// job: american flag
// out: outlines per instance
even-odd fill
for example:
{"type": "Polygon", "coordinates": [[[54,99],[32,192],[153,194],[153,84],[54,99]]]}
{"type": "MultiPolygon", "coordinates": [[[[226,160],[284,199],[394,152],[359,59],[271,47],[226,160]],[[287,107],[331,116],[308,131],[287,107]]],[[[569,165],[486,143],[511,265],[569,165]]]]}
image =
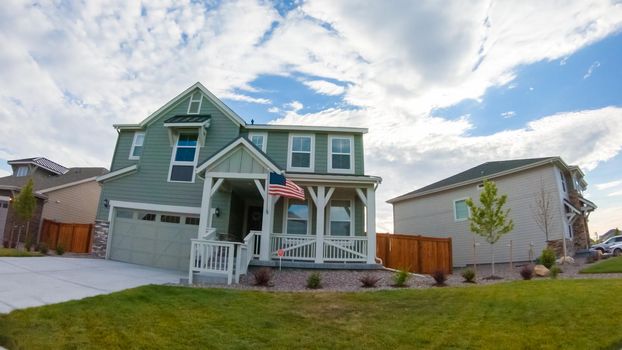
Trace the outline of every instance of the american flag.
{"type": "Polygon", "coordinates": [[[292,181],[287,179],[282,175],[272,172],[270,174],[268,192],[270,195],[274,195],[303,200],[305,199],[304,191],[301,187],[297,185],[292,181]]]}

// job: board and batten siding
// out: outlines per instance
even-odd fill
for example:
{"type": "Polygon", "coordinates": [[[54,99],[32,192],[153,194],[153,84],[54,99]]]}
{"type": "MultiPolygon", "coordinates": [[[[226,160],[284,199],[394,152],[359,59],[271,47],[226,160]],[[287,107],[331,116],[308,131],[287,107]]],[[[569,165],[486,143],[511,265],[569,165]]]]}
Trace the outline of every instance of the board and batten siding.
{"type": "MultiPolygon", "coordinates": [[[[168,129],[162,125],[165,120],[173,116],[186,114],[191,93],[188,96],[164,111],[146,127],[142,154],[138,164],[138,171],[134,174],[106,182],[103,187],[97,218],[101,220],[108,220],[108,209],[103,206],[104,199],[178,206],[200,207],[202,198],[203,180],[196,177],[194,183],[168,182],[169,169],[173,148],[169,140],[168,129]]],[[[211,115],[210,125],[206,132],[205,145],[199,148],[198,164],[202,163],[233,140],[239,135],[239,127],[212,104],[204,96],[200,113],[211,115]]],[[[215,218],[215,226],[219,219],[223,221],[221,228],[226,229],[228,225],[228,215],[223,211],[228,211],[230,199],[229,195],[214,198],[215,205],[220,205],[222,212],[220,218],[215,218]]],[[[129,154],[129,148],[124,152],[119,144],[112,164],[117,164],[117,157],[128,159],[129,154]]]]}
{"type": "MultiPolygon", "coordinates": [[[[536,196],[540,189],[541,180],[551,199],[553,220],[549,240],[561,239],[564,231],[563,219],[561,215],[562,207],[559,192],[556,167],[551,164],[493,179],[497,185],[499,194],[508,194],[506,207],[511,209],[510,216],[513,220],[515,226],[513,231],[503,236],[495,245],[495,262],[508,262],[510,253],[508,245],[512,239],[514,261],[529,261],[530,242],[534,244],[534,254],[536,258],[546,246],[545,234],[534,221],[534,213],[536,196]]],[[[395,233],[406,234],[414,234],[433,237],[452,237],[453,260],[454,266],[463,266],[474,263],[473,241],[480,243],[477,249],[477,263],[491,263],[491,246],[481,237],[470,232],[468,220],[455,222],[454,217],[453,201],[469,197],[479,204],[480,191],[475,183],[466,186],[393,204],[395,233]]]]}
{"type": "Polygon", "coordinates": [[[101,185],[94,180],[92,181],[45,193],[49,197],[43,208],[42,218],[64,223],[93,224],[96,216],[101,189],[101,185]]]}

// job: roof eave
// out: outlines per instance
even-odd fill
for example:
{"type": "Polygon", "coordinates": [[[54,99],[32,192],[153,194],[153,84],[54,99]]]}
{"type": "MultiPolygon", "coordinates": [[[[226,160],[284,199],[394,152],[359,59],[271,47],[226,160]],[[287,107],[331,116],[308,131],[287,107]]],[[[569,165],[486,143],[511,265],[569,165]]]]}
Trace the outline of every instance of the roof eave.
{"type": "Polygon", "coordinates": [[[356,133],[360,134],[364,134],[368,133],[368,128],[344,127],[318,126],[296,125],[275,125],[265,124],[261,125],[257,124],[250,124],[245,126],[246,129],[253,130],[272,130],[295,131],[314,131],[333,132],[356,133]]]}

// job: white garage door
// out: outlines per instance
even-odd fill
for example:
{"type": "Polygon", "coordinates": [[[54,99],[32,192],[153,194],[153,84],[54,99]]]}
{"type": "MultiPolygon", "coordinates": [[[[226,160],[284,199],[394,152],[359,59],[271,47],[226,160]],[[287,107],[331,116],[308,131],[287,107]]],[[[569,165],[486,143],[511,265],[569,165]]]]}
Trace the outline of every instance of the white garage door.
{"type": "Polygon", "coordinates": [[[197,237],[199,219],[197,215],[155,212],[117,208],[111,234],[110,259],[120,261],[156,267],[188,271],[191,239],[197,237]]]}

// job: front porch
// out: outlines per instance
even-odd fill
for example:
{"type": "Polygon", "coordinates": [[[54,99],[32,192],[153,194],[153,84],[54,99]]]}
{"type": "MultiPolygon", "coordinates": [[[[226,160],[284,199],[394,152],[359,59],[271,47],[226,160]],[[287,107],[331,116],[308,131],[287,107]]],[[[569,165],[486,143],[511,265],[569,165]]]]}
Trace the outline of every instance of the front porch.
{"type": "Polygon", "coordinates": [[[251,146],[241,138],[236,147],[224,151],[197,169],[199,173],[205,175],[199,226],[197,239],[192,240],[189,275],[190,283],[194,273],[207,273],[227,276],[227,283],[237,282],[250,265],[278,266],[279,262],[287,266],[304,267],[328,264],[347,264],[347,268],[376,266],[375,189],[380,179],[367,176],[353,176],[302,174],[285,174],[289,178],[305,190],[305,200],[290,199],[268,194],[269,172],[283,172],[251,146]]]}

